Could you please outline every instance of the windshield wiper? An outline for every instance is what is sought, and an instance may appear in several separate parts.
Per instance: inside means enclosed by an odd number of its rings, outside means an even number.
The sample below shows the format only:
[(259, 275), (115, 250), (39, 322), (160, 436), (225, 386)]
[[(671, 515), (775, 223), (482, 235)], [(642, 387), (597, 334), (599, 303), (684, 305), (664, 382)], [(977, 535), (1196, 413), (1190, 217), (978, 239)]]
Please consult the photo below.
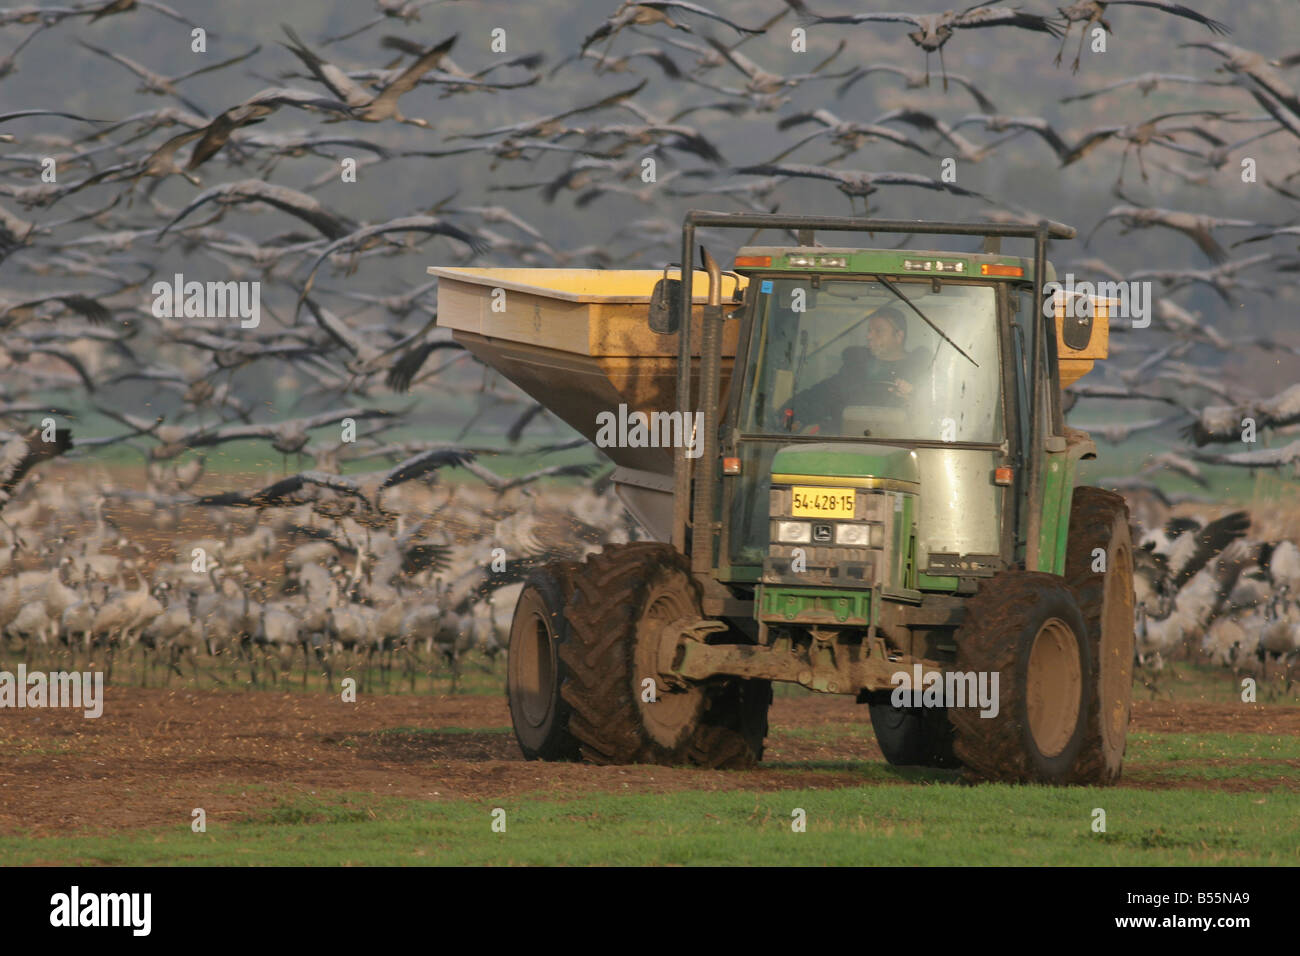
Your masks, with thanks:
[(896, 296), (903, 301), (945, 341), (949, 344), (974, 366), (979, 369), (979, 364), (954, 342), (931, 320), (886, 277), (882, 275), (875, 275), (877, 279)]

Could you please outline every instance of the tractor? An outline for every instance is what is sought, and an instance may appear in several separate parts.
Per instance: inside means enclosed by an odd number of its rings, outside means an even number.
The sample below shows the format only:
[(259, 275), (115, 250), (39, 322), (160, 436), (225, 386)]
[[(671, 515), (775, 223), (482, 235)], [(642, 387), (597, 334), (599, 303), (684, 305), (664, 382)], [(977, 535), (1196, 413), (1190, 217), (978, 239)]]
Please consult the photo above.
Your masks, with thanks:
[[(1120, 777), (1129, 721), (1134, 648), (1132, 550), (1126, 504), (1116, 493), (1075, 485), (1077, 462), (1097, 456), (1090, 436), (1063, 423), (1062, 389), (1108, 355), (1109, 303), (1051, 290), (1056, 276), (1046, 257), (1048, 240), (1074, 238), (1069, 226), (834, 218), (692, 211), (684, 217), (680, 263), (656, 270), (430, 268), (439, 278), (439, 320), (460, 343), (590, 439), (614, 462), (613, 484), (645, 538), (532, 570), (519, 597), (510, 629), (507, 692), (516, 738), (528, 759), (750, 767), (762, 757), (774, 682), (784, 682), (866, 703), (880, 748), (892, 765), (964, 768), (973, 779), (1107, 785)], [(818, 235), (845, 233), (981, 238), (980, 252), (821, 245)], [(701, 268), (691, 268), (697, 229), (773, 230), (794, 244), (741, 246), (729, 271), (700, 247)], [(1004, 254), (1003, 239), (1032, 240), (1032, 256)]]

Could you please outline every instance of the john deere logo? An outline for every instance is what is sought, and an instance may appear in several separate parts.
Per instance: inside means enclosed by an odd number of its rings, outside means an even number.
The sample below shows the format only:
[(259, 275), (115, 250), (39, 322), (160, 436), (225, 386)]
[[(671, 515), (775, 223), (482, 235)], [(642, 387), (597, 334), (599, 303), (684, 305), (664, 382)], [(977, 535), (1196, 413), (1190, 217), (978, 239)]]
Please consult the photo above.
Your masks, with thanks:
[(830, 524), (814, 524), (812, 530), (812, 539), (817, 542), (830, 542), (832, 538), (832, 530)]

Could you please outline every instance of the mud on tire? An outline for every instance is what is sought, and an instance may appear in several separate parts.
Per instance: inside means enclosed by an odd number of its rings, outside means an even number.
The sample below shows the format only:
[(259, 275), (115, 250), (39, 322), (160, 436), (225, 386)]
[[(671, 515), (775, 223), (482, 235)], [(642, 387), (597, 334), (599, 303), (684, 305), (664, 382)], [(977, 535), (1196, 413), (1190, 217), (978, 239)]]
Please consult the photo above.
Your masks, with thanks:
[[(717, 768), (750, 767), (761, 755), (772, 688), (767, 681), (720, 680), (677, 689), (663, 686), (650, 663), (654, 656), (643, 646), (638, 656), (638, 626), (646, 619), (668, 620), (687, 615), (701, 616), (699, 587), (691, 577), (686, 558), (666, 544), (642, 543), (614, 546), (588, 558), (573, 574), (574, 590), (566, 609), (570, 637), (560, 650), (568, 675), (560, 691), (571, 711), (569, 731), (578, 742), (583, 759), (600, 764), (644, 763), (697, 765)], [(643, 680), (655, 678), (657, 703), (642, 702)]]
[[(1132, 548), (1126, 501), (1120, 495), (1090, 486), (1074, 489), (1064, 579), (1076, 597), (1087, 630), (1093, 670), (1088, 722), (1082, 748), (1070, 777), (1071, 782), (1092, 785), (1111, 785), (1121, 777), (1131, 705), (1134, 644), (1133, 617)], [(1094, 552), (1099, 548), (1106, 554), (1105, 572), (1093, 572)]]
[(976, 595), (968, 601), (966, 618), (957, 634), (956, 672), (999, 674), (997, 716), (983, 718), (977, 706), (954, 707), (947, 711), (955, 732), (954, 751), (973, 778), (996, 781), (1066, 783), (1083, 742), (1087, 719), (1091, 663), (1083, 617), (1062, 578), (1041, 572), (1006, 571), (984, 581)]

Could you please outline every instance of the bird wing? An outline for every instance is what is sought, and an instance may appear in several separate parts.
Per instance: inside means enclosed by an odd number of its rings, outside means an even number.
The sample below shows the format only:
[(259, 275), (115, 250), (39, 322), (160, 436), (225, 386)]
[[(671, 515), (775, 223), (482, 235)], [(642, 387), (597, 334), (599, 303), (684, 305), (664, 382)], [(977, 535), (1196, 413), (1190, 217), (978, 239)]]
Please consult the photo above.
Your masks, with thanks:
[(847, 181), (848, 177), (841, 171), (826, 167), (803, 164), (759, 164), (751, 166), (741, 167), (732, 170), (737, 174), (769, 176), (786, 176), (812, 178), (841, 182)]
[(912, 14), (891, 12), (835, 15), (829, 16), (812, 14), (800, 4), (789, 3), (798, 13), (816, 23), (830, 23), (857, 24), (869, 22), (903, 22), (919, 27), (925, 26), (923, 20)]
[(1282, 427), (1300, 422), (1300, 385), (1293, 385), (1282, 392), (1257, 404), (1260, 412), (1269, 427)]
[(55, 116), (72, 119), (82, 122), (93, 124), (103, 124), (111, 121), (87, 118), (78, 114), (63, 111), (42, 109), (24, 109), (0, 114), (0, 124), (15, 119), (31, 116)]
[(459, 343), (449, 340), (442, 340), (423, 343), (409, 350), (397, 359), (387, 374), (385, 381), (388, 387), (395, 392), (406, 392), (410, 387), (414, 378), (429, 356), (435, 351), (443, 349), (451, 349), (464, 351), (464, 347)]
[(1036, 134), (1046, 142), (1056, 154), (1058, 158), (1063, 160), (1070, 150), (1066, 143), (1046, 120), (1039, 117), (1013, 117), (1009, 122), (1010, 126), (1026, 129)]
[(29, 346), (28, 350), (35, 353), (45, 354), (58, 359), (72, 368), (85, 386), (87, 392), (95, 392), (95, 383), (78, 357), (70, 350), (48, 346)]
[(977, 192), (919, 174), (892, 172), (870, 173), (870, 180), (873, 184), (877, 183), (891, 185), (907, 185), (936, 190), (944, 190), (958, 195), (969, 196), (987, 200), (983, 195)]
[(497, 490), (502, 492), (531, 483), (543, 477), (588, 477), (602, 466), (596, 463), (582, 463), (553, 466), (505, 481)]
[(296, 217), (312, 226), (328, 239), (337, 239), (347, 234), (355, 228), (355, 224), (325, 209), (315, 198), (288, 187), (251, 179), (216, 187), (200, 196), (183, 211), (182, 215), (191, 211), (203, 198), (221, 198), (226, 201), (251, 202), (262, 202)]
[(164, 78), (135, 61), (125, 56), (78, 39), (77, 43), (97, 54), (115, 61), (143, 79), (159, 81)]
[(77, 293), (59, 293), (28, 300), (0, 309), (0, 319), (15, 309), (29, 308), (48, 301), (57, 301), (84, 317), (93, 324), (100, 325), (107, 323), (111, 318), (111, 312), (96, 299)]
[(1230, 27), (1218, 21), (1211, 19), (1188, 7), (1164, 0), (1108, 0), (1105, 6), (1134, 5), (1158, 9), (1171, 14), (1193, 20), (1204, 25), (1213, 33), (1217, 35), (1226, 35), (1232, 32)]
[(1282, 447), (1224, 454), (1216, 454), (1201, 452), (1193, 452), (1193, 457), (1209, 463), (1252, 468), (1279, 467), (1300, 461), (1300, 439)]
[(507, 432), (507, 440), (509, 444), (516, 445), (524, 431), (536, 416), (545, 411), (544, 406), (539, 402), (535, 402), (527, 409), (512, 423)]
[(498, 491), (504, 490), (506, 486), (506, 480), (475, 460), (471, 460), (464, 463), (464, 468), (482, 480), (492, 489)]
[(743, 27), (724, 16), (702, 6), (682, 0), (649, 0), (649, 2), (638, 2), (639, 6), (654, 8), (674, 8), (684, 10), (725, 24), (740, 33), (753, 34), (761, 34), (763, 30)]
[(1058, 25), (1042, 16), (1034, 14), (1024, 13), (1012, 7), (994, 7), (977, 5), (959, 13), (950, 21), (953, 28), (973, 28), (1003, 26), (1010, 26), (1038, 32), (1044, 32), (1056, 37), (1062, 36), (1063, 32)]
[(1192, 239), (1203, 252), (1215, 263), (1223, 263), (1229, 259), (1229, 255), (1222, 245), (1215, 240), (1208, 227), (1199, 224), (1193, 228), (1179, 230)]
[(315, 274), (322, 262), (332, 254), (343, 249), (355, 247), (369, 238), (393, 232), (406, 231), (416, 231), (450, 236), (467, 245), (476, 253), (487, 252), (488, 246), (481, 238), (466, 232), (440, 218), (427, 216), (402, 217), (383, 223), (361, 228), (332, 242), (324, 249), (313, 263), (299, 297), (295, 310), (295, 315), (300, 308), (314, 281)]
[(465, 465), (476, 457), (473, 452), (465, 449), (448, 447), (430, 449), (405, 460), (386, 473), (379, 486), (381, 490), (422, 476), (443, 467), (452, 467)]
[(23, 435), (17, 435), (0, 447), (0, 502), (7, 501), (23, 478), (31, 469), (41, 462), (60, 455), (72, 448), (71, 430), (55, 428), (54, 441), (43, 441), (41, 428), (33, 428)]
[(395, 101), (401, 96), (413, 89), (423, 75), (433, 68), (447, 55), (457, 42), (458, 34), (454, 34), (447, 39), (423, 52), (416, 60), (385, 86), (380, 94), (374, 98), (373, 105)]
[(853, 70), (844, 81), (836, 89), (837, 98), (841, 97), (854, 85), (860, 80), (875, 72), (887, 72), (906, 77), (908, 72), (897, 67), (882, 64), (863, 67)]
[(1121, 127), (1109, 127), (1091, 130), (1072, 147), (1067, 149), (1066, 153), (1062, 156), (1062, 166), (1070, 165), (1083, 157), (1107, 139), (1113, 136), (1120, 131)]
[(257, 44), (252, 49), (245, 53), (220, 62), (206, 66), (184, 73), (172, 78), (170, 82), (175, 83), (208, 72), (218, 70), (233, 65), (249, 58), (260, 52), (261, 45)]
[(281, 44), (301, 60), (311, 73), (337, 97), (351, 107), (360, 107), (370, 103), (375, 98), (338, 67), (320, 57), (304, 44), (290, 26), (281, 24), (283, 30), (289, 38), (290, 42)]
[(375, 350), (354, 333), (339, 317), (317, 305), (311, 297), (306, 297), (304, 301), (315, 320), (332, 338), (355, 356), (365, 358), (373, 354)]
[(398, 413), (381, 409), (369, 409), (358, 407), (349, 407), (320, 413), (316, 415), (288, 422), (278, 423), (275, 427), (279, 429), (289, 425), (301, 428), (305, 431), (336, 423), (348, 418), (358, 419), (385, 418), (395, 417)]
[(741, 54), (732, 50), (714, 37), (706, 35), (704, 40), (728, 62), (743, 74), (752, 79), (761, 71), (754, 62)]
[(1282, 104), (1274, 97), (1252, 86), (1248, 91), (1265, 110), (1285, 128), (1295, 136), (1300, 137), (1300, 120), (1295, 109), (1282, 109)]
[(990, 114), (997, 113), (997, 106), (974, 85), (972, 81), (961, 75), (949, 73), (947, 77), (950, 82), (954, 82), (966, 88), (975, 100), (981, 111)]

